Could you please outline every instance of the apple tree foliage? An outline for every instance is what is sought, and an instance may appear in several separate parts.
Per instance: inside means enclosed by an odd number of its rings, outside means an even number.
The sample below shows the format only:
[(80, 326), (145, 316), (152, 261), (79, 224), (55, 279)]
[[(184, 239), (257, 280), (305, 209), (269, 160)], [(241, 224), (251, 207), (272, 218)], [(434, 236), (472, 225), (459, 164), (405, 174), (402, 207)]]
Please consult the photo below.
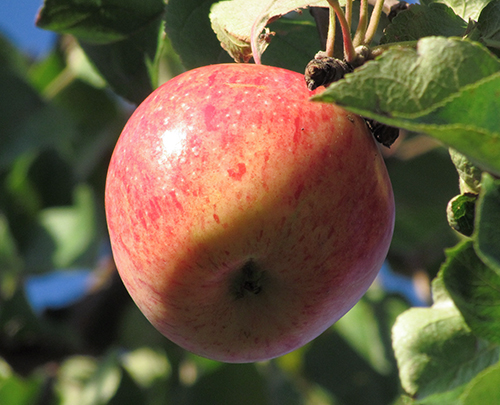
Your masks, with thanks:
[[(430, 279), (429, 306), (413, 307), (400, 295), (389, 293), (376, 283), (361, 301), (331, 329), (305, 347), (281, 358), (258, 364), (228, 365), (202, 359), (180, 349), (158, 334), (136, 309), (117, 277), (109, 252), (103, 206), (104, 181), (111, 151), (131, 110), (161, 83), (186, 69), (214, 63), (250, 61), (253, 39), (264, 63), (302, 72), (317, 51), (323, 49), (328, 22), (326, 0), (168, 0), (45, 0), (35, 24), (61, 34), (53, 50), (42, 59), (31, 60), (0, 35), (0, 326), (0, 403), (12, 404), (199, 404), (364, 404), (467, 405), (500, 403), (500, 41), (500, 0), (423, 0), (389, 18), (383, 12), (371, 45), (380, 55), (328, 87), (315, 101), (336, 103), (355, 113), (401, 129), (399, 141), (384, 151), (396, 198), (396, 226), (388, 262), (394, 270), (416, 279)], [(64, 307), (35, 312), (29, 304), (25, 286), (30, 277), (56, 271), (61, 274), (82, 268), (93, 269), (91, 282), (82, 298)], [(359, 1), (354, 1), (352, 31), (356, 29)], [(343, 50), (337, 34), (336, 57)]]

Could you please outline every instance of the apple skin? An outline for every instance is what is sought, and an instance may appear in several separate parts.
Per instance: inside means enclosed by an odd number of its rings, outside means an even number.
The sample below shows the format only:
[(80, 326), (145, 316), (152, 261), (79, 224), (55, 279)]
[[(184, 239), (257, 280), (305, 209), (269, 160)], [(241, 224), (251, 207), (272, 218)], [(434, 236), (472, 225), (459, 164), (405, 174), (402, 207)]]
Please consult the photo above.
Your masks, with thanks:
[(154, 91), (135, 111), (122, 132), (111, 159), (106, 185), (105, 206), (113, 253), (119, 273), (132, 298), (151, 323), (163, 334), (178, 345), (201, 356), (224, 362), (254, 362), (283, 355), (311, 341), (344, 315), (364, 294), (376, 276), (387, 254), (394, 226), (394, 202), (391, 184), (380, 152), (362, 119), (336, 106), (308, 101), (314, 93), (307, 90), (303, 75), (275, 67), (246, 64), (226, 64), (201, 67), (177, 76)]

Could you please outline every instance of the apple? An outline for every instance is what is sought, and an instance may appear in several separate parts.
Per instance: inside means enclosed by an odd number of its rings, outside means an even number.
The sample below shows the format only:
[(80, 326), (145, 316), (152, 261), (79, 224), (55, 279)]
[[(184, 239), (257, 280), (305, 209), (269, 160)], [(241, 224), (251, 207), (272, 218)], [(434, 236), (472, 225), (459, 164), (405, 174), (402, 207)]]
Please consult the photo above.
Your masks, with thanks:
[(129, 293), (142, 312), (161, 333), (180, 346), (201, 356), (225, 362), (254, 362), (283, 355), (311, 341), (344, 315), (364, 294), (374, 279), (386, 256), (392, 236), (394, 220), (393, 192), (382, 156), (363, 119), (336, 106), (312, 102), (303, 75), (276, 67), (248, 64), (220, 64), (191, 70), (172, 79), (154, 91), (135, 111), (124, 128), (111, 158), (106, 184), (105, 203), (109, 232), (116, 266)]

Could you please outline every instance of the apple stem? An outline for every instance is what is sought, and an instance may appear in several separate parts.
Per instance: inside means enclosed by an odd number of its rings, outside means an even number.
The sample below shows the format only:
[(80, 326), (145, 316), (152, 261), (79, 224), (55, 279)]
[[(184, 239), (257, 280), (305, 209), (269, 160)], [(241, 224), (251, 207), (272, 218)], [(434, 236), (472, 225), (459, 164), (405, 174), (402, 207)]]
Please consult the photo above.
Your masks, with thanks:
[(341, 26), (344, 44), (344, 54), (345, 60), (349, 63), (356, 59), (356, 54), (351, 37), (350, 28), (343, 11), (339, 4), (338, 0), (327, 0), (329, 4), (333, 9), (339, 20)]

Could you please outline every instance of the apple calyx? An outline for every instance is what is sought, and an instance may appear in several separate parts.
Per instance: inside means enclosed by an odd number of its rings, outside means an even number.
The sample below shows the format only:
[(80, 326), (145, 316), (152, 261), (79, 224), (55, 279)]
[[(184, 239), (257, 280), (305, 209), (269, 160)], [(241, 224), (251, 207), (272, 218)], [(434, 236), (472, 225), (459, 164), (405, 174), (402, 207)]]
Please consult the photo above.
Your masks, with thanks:
[(232, 284), (233, 294), (236, 299), (241, 299), (249, 295), (257, 295), (262, 292), (263, 283), (266, 277), (266, 272), (261, 269), (254, 259), (251, 258), (246, 261), (238, 272)]

